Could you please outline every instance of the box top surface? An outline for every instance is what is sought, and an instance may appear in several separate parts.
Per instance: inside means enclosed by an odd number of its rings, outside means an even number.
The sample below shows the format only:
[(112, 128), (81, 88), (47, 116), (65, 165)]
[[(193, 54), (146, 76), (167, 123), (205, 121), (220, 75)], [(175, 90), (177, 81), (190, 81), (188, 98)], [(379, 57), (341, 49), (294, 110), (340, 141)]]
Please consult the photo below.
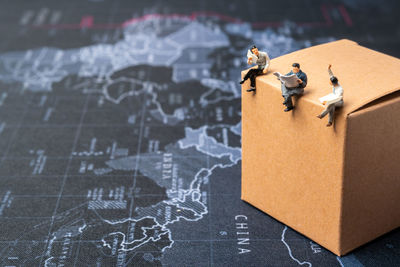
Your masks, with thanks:
[(280, 90), (280, 83), (272, 73), (277, 71), (284, 75), (292, 69), (291, 64), (297, 61), (301, 66), (301, 70), (307, 74), (308, 78), (308, 82), (302, 99), (312, 102), (319, 106), (324, 107), (319, 101), (319, 98), (332, 92), (332, 87), (329, 82), (329, 75), (327, 69), (328, 65), (332, 63), (332, 69), (333, 73), (338, 79), (344, 91), (343, 99), (345, 103), (343, 109), (342, 116), (346, 116), (377, 99), (394, 92), (400, 90), (399, 72), (400, 74), (400, 60), (385, 54), (363, 47), (352, 41), (346, 40), (340, 40), (300, 50), (271, 60), (271, 64), (268, 74), (259, 77), (262, 81), (267, 83)]

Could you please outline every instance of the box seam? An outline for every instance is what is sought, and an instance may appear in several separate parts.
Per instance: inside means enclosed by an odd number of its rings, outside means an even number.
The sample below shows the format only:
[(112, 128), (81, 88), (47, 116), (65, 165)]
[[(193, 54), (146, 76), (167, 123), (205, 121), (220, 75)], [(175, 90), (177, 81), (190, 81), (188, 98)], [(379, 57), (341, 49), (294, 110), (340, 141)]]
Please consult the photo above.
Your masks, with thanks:
[(346, 177), (345, 178), (346, 158), (346, 151), (348, 136), (348, 124), (350, 116), (350, 114), (346, 114), (348, 115), (345, 118), (344, 125), (345, 129), (344, 134), (344, 142), (342, 148), (342, 163), (340, 191), (340, 195), (339, 214), (339, 221), (338, 225), (339, 227), (338, 231), (339, 237), (338, 252), (339, 256), (343, 255), (342, 244), (343, 244), (342, 235), (343, 218), (344, 196), (344, 184)]

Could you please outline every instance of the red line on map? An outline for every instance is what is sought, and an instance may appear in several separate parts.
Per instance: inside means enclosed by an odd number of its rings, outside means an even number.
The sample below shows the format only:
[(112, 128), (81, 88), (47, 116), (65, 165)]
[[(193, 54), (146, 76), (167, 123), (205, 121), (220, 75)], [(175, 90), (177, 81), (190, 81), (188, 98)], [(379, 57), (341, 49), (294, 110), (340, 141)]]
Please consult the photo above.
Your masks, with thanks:
[(83, 16), (80, 23), (80, 28), (91, 28), (93, 25), (94, 17), (92, 16)]
[[(45, 24), (34, 26), (34, 28), (49, 29), (80, 29), (84, 28), (93, 29), (112, 29), (123, 28), (133, 24), (152, 19), (163, 19), (167, 18), (174, 19), (182, 19), (192, 21), (196, 20), (200, 17), (213, 17), (226, 22), (241, 24), (244, 23), (242, 20), (218, 13), (209, 11), (198, 11), (190, 14), (191, 15), (175, 14), (170, 14), (166, 15), (162, 14), (149, 14), (139, 17), (130, 19), (121, 23), (94, 24), (94, 17), (91, 15), (87, 15), (82, 17), (80, 24)], [(317, 22), (297, 22), (296, 25), (310, 27), (321, 27), (332, 26), (333, 22), (329, 14), (327, 6), (323, 4), (320, 8), (325, 21)], [(256, 22), (250, 23), (252, 27), (258, 28), (271, 27), (275, 28), (283, 26), (283, 22), (277, 22), (272, 21), (268, 22)], [(345, 7), (342, 4), (339, 8), (340, 13), (348, 26), (352, 26), (352, 21)]]
[(325, 20), (326, 25), (330, 26), (334, 23), (333, 22), (328, 11), (327, 5), (323, 4), (321, 6), (321, 11), (323, 16)]
[(352, 26), (353, 24), (352, 20), (344, 5), (340, 5), (338, 8), (347, 26)]

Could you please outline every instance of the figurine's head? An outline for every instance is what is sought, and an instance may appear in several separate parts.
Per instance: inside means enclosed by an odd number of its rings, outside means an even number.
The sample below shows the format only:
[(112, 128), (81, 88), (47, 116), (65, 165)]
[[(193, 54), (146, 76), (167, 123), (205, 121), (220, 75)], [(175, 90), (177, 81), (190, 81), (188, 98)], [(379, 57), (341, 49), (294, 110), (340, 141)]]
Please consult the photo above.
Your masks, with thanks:
[(338, 81), (337, 77), (333, 76), (331, 76), (330, 79), (330, 84), (334, 86), (338, 85)]
[(259, 52), (257, 47), (254, 45), (253, 45), (250, 49), (251, 52), (257, 56), (258, 56)]
[(292, 69), (293, 73), (298, 73), (300, 70), (300, 64), (298, 63), (293, 63), (292, 65)]

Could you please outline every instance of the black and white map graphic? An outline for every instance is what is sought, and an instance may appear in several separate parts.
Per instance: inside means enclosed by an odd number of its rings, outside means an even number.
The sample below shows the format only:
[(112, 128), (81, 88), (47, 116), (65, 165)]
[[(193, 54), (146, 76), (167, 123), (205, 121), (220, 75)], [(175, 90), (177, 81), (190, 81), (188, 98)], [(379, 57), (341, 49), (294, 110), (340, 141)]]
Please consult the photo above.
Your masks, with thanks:
[[(300, 266), (367, 266), (381, 261), (381, 266), (399, 264), (399, 231), (392, 233), (344, 257), (338, 257), (240, 200), (241, 126), (241, 88), (238, 82), (240, 71), (246, 67), (244, 57), (250, 44), (254, 43), (274, 57), (315, 44), (335, 40), (331, 35), (314, 39), (295, 38), (306, 30), (288, 21), (274, 27), (253, 28), (251, 23), (235, 21), (217, 13), (177, 14), (163, 15), (153, 13), (126, 20), (115, 26), (99, 27), (87, 44), (66, 47), (41, 44), (34, 47), (1, 52), (0, 57), (0, 183), (0, 266), (7, 266)], [(33, 23), (36, 31), (63, 32), (75, 26), (54, 26), (62, 14), (49, 8), (23, 11), (20, 24)], [(91, 16), (84, 16), (76, 31), (83, 35), (96, 26)], [(46, 17), (54, 20), (54, 25), (43, 22)]]

